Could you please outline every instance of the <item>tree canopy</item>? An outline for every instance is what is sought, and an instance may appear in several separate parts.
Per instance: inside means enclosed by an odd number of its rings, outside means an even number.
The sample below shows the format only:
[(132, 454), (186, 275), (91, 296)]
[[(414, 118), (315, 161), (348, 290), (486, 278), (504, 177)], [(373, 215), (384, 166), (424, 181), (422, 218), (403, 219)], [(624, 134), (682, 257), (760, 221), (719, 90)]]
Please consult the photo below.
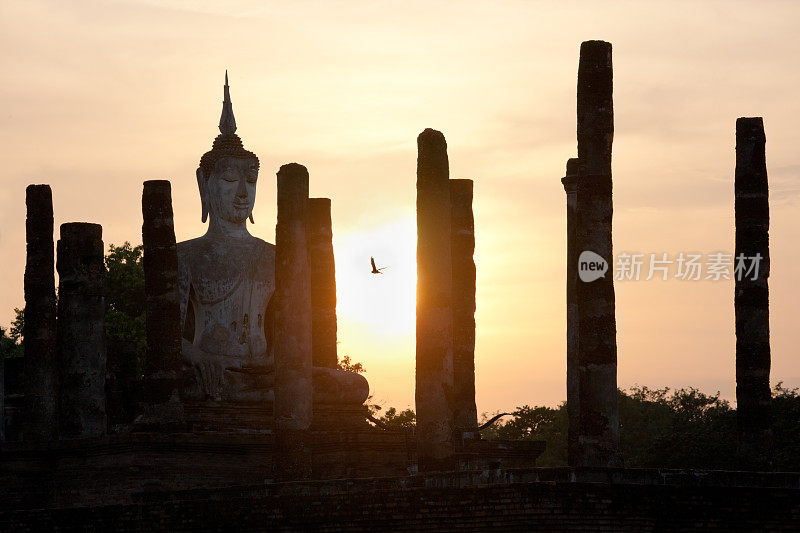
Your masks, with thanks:
[[(720, 394), (708, 395), (690, 387), (676, 390), (634, 387), (627, 391), (619, 390), (620, 446), (627, 467), (722, 469), (727, 470), (738, 469), (736, 412), (727, 401), (720, 398)], [(540, 406), (532, 407), (525, 405), (514, 410), (515, 417), (498, 423), (483, 432), (485, 438), (544, 440), (547, 448), (536, 464), (543, 466), (565, 466), (567, 462), (567, 436), (568, 420), (566, 402), (555, 408)], [(797, 389), (786, 389), (778, 382), (773, 391), (774, 470), (800, 471), (800, 396)]]
[[(109, 343), (121, 342), (132, 343), (135, 347), (138, 359), (143, 359), (146, 350), (144, 273), (142, 263), (143, 245), (133, 246), (127, 241), (121, 247), (110, 243), (105, 259), (108, 283), (106, 301), (106, 315), (105, 319), (106, 337)], [(7, 331), (1, 328), (4, 357), (22, 357), (24, 353), (24, 309), (15, 308), (15, 317)]]

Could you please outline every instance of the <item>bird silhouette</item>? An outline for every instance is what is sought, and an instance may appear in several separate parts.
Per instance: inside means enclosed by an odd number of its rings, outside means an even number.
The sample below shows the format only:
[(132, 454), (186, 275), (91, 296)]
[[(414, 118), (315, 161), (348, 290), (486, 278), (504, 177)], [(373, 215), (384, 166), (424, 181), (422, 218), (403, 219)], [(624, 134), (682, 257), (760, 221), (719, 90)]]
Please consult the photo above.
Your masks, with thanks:
[(382, 274), (382, 270), (383, 270), (389, 267), (385, 267), (377, 268), (376, 265), (375, 261), (373, 257), (371, 257), (371, 266), (372, 270), (371, 273), (374, 274)]

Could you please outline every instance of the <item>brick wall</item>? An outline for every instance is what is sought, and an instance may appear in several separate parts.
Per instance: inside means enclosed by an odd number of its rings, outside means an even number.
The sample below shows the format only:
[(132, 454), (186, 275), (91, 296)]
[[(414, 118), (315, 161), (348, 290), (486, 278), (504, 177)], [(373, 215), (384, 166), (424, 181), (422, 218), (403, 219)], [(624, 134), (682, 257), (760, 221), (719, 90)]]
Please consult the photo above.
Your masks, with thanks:
[[(800, 527), (800, 489), (796, 488), (797, 474), (782, 479), (772, 476), (759, 486), (729, 486), (710, 483), (705, 475), (674, 478), (684, 482), (670, 483), (670, 478), (634, 475), (644, 483), (541, 481), (461, 486), (429, 486), (469, 481), (464, 475), (420, 478), (369, 480), (344, 480), (337, 482), (243, 487), (214, 491), (151, 494), (136, 504), (59, 509), (0, 512), (0, 531), (31, 531), (56, 528), (65, 529), (136, 531), (193, 529), (201, 531), (226, 530), (306, 530), (329, 531), (424, 530), (428, 532), (462, 530), (526, 531), (533, 529), (549, 531), (579, 530), (594, 531), (708, 530), (727, 531), (756, 530), (797, 531)], [(723, 475), (711, 478), (735, 483), (758, 482), (757, 477)], [(538, 469), (538, 475), (547, 477), (548, 469)]]

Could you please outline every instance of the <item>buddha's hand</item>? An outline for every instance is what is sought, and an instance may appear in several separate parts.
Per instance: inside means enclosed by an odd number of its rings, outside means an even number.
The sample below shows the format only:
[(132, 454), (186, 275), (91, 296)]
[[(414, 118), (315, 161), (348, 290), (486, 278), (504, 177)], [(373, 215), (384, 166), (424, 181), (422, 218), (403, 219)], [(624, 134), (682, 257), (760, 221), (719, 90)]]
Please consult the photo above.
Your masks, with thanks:
[(195, 372), (196, 378), (202, 389), (206, 395), (215, 400), (221, 400), (224, 387), (224, 366), (217, 361), (210, 360), (195, 362)]
[(194, 375), (196, 384), (202, 393), (207, 397), (217, 400), (221, 400), (225, 382), (224, 373), (226, 365), (223, 362), (221, 357), (215, 354), (211, 354), (192, 344), (184, 341), (182, 353), (185, 365), (189, 367)]

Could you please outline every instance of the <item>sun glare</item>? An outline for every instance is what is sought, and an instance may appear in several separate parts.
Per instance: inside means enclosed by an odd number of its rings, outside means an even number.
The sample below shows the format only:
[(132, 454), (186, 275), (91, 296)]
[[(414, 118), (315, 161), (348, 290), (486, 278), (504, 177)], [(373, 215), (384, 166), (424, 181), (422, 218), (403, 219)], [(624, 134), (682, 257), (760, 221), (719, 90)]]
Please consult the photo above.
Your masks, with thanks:
[[(412, 217), (398, 219), (368, 230), (358, 230), (334, 236), (334, 247), (336, 259), (337, 313), (340, 321), (354, 322), (371, 329), (374, 334), (385, 336), (390, 340), (414, 335), (415, 320), (416, 268), (416, 226)], [(379, 274), (372, 274), (370, 257), (374, 257), (377, 268), (387, 267)]]

